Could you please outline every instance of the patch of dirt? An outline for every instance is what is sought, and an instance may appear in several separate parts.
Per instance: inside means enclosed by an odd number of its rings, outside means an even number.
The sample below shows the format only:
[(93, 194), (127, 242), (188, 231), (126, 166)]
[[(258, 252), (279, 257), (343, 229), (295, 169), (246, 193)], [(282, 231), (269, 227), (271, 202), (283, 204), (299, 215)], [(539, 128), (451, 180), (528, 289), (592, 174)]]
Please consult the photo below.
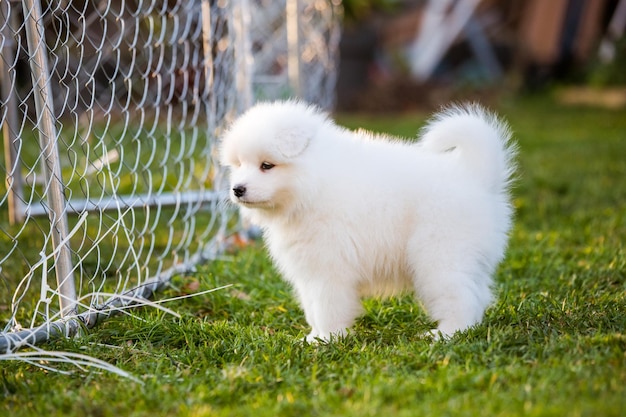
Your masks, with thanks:
[(566, 105), (579, 105), (599, 107), (610, 109), (619, 109), (626, 108), (626, 87), (605, 88), (601, 89), (590, 87), (583, 86), (579, 87), (569, 87), (561, 90), (556, 93), (556, 98), (559, 103)]

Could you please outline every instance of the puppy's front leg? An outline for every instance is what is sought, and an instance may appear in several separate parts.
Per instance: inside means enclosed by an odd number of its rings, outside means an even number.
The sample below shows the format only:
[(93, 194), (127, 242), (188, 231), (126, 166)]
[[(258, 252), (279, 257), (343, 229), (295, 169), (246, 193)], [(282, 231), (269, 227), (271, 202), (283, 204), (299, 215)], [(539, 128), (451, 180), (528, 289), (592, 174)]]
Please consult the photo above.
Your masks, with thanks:
[(363, 309), (358, 293), (352, 285), (332, 283), (316, 280), (302, 283), (296, 287), (307, 321), (312, 329), (306, 339), (309, 343), (317, 340), (330, 341), (333, 336), (343, 336), (353, 324), (355, 319), (362, 313)]

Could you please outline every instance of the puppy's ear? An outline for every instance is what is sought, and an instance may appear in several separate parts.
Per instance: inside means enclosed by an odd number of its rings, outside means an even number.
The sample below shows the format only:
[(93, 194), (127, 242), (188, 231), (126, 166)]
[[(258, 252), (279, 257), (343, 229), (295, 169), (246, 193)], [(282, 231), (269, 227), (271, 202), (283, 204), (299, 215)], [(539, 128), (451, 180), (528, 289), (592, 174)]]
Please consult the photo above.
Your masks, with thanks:
[(286, 129), (279, 132), (277, 136), (278, 151), (286, 158), (294, 158), (302, 154), (307, 147), (308, 147), (311, 140), (312, 134), (303, 130), (294, 128), (292, 129)]

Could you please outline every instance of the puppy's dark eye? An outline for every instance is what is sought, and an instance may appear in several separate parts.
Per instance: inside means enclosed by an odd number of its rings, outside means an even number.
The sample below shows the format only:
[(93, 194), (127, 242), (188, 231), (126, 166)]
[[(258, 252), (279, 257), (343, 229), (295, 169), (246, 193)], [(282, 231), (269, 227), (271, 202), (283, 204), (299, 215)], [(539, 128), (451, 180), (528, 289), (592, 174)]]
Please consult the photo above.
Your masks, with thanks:
[(275, 165), (268, 162), (264, 162), (260, 165), (260, 168), (262, 171), (266, 171), (272, 169)]

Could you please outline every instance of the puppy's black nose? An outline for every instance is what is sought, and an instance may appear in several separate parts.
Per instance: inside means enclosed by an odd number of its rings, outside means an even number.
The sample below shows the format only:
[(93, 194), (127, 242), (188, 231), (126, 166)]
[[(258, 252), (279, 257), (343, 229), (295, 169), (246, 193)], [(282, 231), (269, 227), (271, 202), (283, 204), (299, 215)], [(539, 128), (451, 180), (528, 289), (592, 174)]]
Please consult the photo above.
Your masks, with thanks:
[(232, 188), (233, 192), (236, 197), (239, 198), (245, 195), (246, 191), (246, 187), (242, 185), (238, 185)]

